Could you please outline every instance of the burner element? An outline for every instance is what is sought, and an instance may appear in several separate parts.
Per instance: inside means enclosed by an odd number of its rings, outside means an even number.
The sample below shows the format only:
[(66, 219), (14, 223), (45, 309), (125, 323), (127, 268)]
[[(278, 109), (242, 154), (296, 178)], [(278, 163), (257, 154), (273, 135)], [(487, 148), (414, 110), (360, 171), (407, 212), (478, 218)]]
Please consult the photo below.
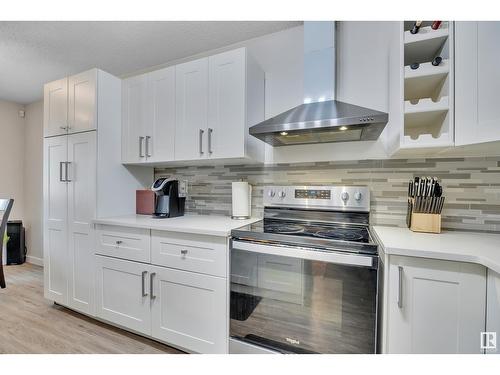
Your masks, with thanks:
[(286, 234), (293, 234), (300, 233), (304, 232), (304, 228), (302, 226), (293, 224), (271, 224), (265, 226), (265, 232), (277, 233)]
[(362, 232), (354, 229), (349, 229), (338, 228), (331, 230), (321, 230), (314, 233), (314, 236), (322, 238), (349, 241), (358, 241), (363, 239), (364, 237)]

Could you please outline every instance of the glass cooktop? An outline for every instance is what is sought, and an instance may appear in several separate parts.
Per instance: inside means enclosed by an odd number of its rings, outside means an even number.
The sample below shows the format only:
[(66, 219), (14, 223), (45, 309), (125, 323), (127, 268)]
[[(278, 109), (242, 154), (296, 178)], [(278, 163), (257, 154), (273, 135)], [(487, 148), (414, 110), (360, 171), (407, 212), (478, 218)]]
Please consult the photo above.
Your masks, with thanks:
[(361, 243), (370, 243), (370, 236), (367, 227), (363, 226), (336, 224), (321, 225), (321, 224), (309, 224), (288, 221), (264, 219), (264, 220), (239, 228), (237, 232), (249, 232), (261, 234), (278, 234), (290, 236), (295, 236), (317, 238), (332, 240), (337, 240)]

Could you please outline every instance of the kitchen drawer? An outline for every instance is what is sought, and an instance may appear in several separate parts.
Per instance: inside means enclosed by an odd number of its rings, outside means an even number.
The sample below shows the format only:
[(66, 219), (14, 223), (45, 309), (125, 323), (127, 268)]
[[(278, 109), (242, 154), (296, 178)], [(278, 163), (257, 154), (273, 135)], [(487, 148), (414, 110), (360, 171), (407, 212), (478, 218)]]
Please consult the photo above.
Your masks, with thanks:
[(96, 225), (96, 254), (105, 255), (130, 260), (149, 263), (151, 260), (151, 252), (150, 229), (124, 227), (107, 225)]
[(152, 250), (151, 263), (157, 265), (222, 277), (226, 277), (227, 267), (227, 238), (221, 237), (161, 231), (152, 231)]

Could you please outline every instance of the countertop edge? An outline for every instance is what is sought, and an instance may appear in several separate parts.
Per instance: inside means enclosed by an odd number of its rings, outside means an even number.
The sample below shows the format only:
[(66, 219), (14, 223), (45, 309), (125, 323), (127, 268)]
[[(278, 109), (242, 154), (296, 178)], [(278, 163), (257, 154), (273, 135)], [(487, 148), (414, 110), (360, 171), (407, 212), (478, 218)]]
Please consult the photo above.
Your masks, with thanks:
[[(226, 230), (208, 229), (206, 230), (197, 228), (182, 226), (171, 225), (167, 227), (161, 225), (157, 225), (150, 223), (133, 223), (125, 221), (125, 217), (117, 217), (115, 218), (96, 218), (91, 221), (95, 224), (110, 225), (124, 227), (128, 227), (153, 230), (172, 232), (196, 234), (203, 235), (221, 237), (230, 237), (232, 229)], [(259, 218), (249, 219), (256, 221), (260, 220)], [(242, 223), (241, 226), (245, 225), (245, 223)]]
[(373, 229), (373, 233), (376, 238), (379, 245), (383, 248), (383, 252), (387, 255), (407, 256), (412, 257), (424, 258), (440, 260), (472, 263), (481, 265), (497, 273), (500, 273), (500, 263), (482, 254), (472, 254), (456, 253), (422, 250), (415, 248), (390, 247), (385, 246), (377, 233), (375, 229)]

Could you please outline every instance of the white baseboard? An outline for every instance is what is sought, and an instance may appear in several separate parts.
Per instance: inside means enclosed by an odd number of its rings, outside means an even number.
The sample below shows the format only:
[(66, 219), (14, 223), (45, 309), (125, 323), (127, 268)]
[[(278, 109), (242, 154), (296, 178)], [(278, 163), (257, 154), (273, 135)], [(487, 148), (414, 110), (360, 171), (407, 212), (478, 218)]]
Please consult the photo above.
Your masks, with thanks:
[(26, 258), (26, 262), (32, 264), (40, 266), (43, 266), (43, 259), (38, 257), (27, 255)]

